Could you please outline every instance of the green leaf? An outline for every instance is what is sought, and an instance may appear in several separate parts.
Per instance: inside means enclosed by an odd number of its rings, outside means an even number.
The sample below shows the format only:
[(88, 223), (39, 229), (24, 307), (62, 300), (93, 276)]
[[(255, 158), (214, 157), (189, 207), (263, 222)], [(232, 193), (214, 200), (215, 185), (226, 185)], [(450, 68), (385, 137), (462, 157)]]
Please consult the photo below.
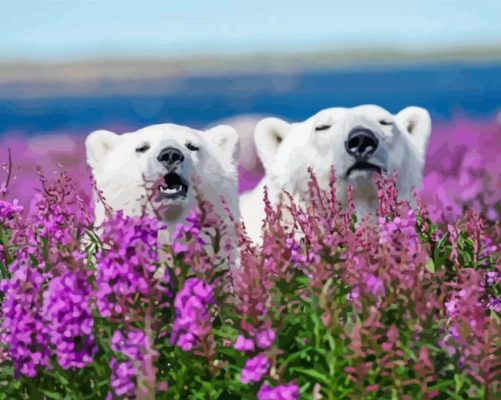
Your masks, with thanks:
[(430, 272), (435, 273), (435, 265), (433, 259), (430, 257), (429, 257), (426, 264), (426, 267)]
[(448, 390), (446, 390), (447, 395), (450, 396), (449, 398), (457, 400), (464, 400), (464, 397), (453, 392)]
[(46, 396), (51, 399), (58, 399), (58, 400), (63, 398), (61, 394), (59, 393), (44, 389), (40, 389), (41, 392)]
[(459, 374), (455, 374), (454, 376), (455, 386), (455, 393), (459, 393), (464, 384), (463, 376)]
[(331, 382), (329, 377), (325, 375), (314, 369), (308, 369), (293, 367), (292, 369), (291, 367), (291, 372), (297, 372), (305, 375), (309, 377), (313, 378), (322, 383), (326, 385), (330, 385)]

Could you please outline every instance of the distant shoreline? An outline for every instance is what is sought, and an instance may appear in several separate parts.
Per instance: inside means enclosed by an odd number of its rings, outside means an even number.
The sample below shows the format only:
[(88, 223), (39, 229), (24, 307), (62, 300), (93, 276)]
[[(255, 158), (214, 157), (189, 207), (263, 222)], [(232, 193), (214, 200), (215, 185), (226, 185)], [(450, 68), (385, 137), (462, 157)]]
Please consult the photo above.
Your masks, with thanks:
[(491, 116), (499, 111), (501, 100), (501, 61), (477, 63), (447, 61), (443, 62), (411, 63), (389, 66), (358, 65), (353, 67), (263, 71), (181, 75), (175, 77), (128, 80), (104, 79), (95, 82), (81, 81), (58, 83), (19, 83), (0, 85), (0, 130), (21, 129), (32, 133), (58, 130), (89, 131), (96, 129), (123, 127), (138, 127), (169, 121), (189, 126), (200, 127), (238, 115), (276, 115), (291, 121), (302, 120), (324, 108), (335, 106), (352, 107), (361, 104), (378, 104), (395, 113), (408, 105), (418, 105), (428, 109), (434, 120), (452, 119), (456, 114), (474, 118)]
[(352, 68), (356, 69), (395, 68), (413, 65), (436, 63), (465, 63), (469, 64), (501, 62), (501, 44), (497, 46), (486, 46), (458, 48), (436, 49), (432, 51), (406, 52), (386, 48), (376, 49), (356, 49), (348, 51), (325, 51), (303, 52), (295, 54), (255, 54), (232, 56), (210, 56), (204, 55), (188, 57), (148, 59), (135, 59), (131, 58), (89, 59), (77, 61), (41, 62), (19, 61), (0, 61), (0, 97), (19, 98), (65, 96), (90, 96), (109, 91), (113, 94), (128, 93), (151, 94), (156, 92), (156, 88), (149, 83), (164, 81), (167, 86), (174, 86), (178, 79), (196, 76), (227, 76), (231, 74), (281, 73), (292, 74), (308, 70), (332, 70)]

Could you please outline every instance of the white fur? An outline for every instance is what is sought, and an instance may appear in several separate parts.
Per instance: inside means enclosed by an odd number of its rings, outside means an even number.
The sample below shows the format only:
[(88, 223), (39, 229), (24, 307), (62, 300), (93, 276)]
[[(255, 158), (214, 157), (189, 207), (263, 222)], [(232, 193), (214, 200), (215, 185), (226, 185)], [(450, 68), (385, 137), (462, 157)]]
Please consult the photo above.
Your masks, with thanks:
[[(427, 110), (417, 107), (409, 107), (394, 116), (383, 108), (373, 105), (363, 105), (352, 108), (331, 108), (323, 110), (302, 122), (290, 124), (277, 118), (267, 118), (258, 123), (255, 130), (255, 142), (258, 153), (265, 168), (265, 176), (255, 189), (242, 195), (240, 199), (240, 211), (248, 232), (254, 240), (259, 241), (264, 214), (263, 199), (263, 188), (267, 186), (272, 203), (276, 205), (283, 190), (290, 192), (298, 202), (305, 201), (308, 181), (308, 167), (312, 168), (323, 188), (327, 188), (330, 169), (333, 165), (337, 178), (337, 192), (340, 199), (345, 202), (347, 185), (352, 184), (357, 214), (362, 215), (375, 210), (377, 199), (371, 171), (357, 171), (346, 176), (347, 169), (356, 161), (345, 149), (345, 141), (354, 127), (361, 127), (371, 130), (379, 141), (377, 151), (367, 160), (384, 168), (386, 175), (396, 170), (398, 174), (397, 190), (402, 198), (410, 199), (413, 187), (419, 187), (421, 183), (427, 145), (431, 130), (431, 120)], [(320, 131), (314, 130), (320, 126), (331, 126)], [(383, 125), (381, 121), (392, 124)]]
[[(195, 205), (194, 185), (196, 185), (204, 198), (214, 205), (216, 212), (226, 221), (226, 215), (220, 197), (224, 197), (232, 213), (239, 219), (238, 205), (236, 161), (238, 157), (238, 136), (232, 127), (220, 125), (204, 132), (173, 124), (160, 124), (146, 127), (135, 132), (118, 135), (112, 132), (101, 130), (93, 132), (86, 139), (87, 160), (95, 180), (97, 189), (102, 192), (108, 206), (114, 211), (122, 210), (126, 215), (138, 216), (144, 213), (148, 215), (156, 215), (167, 224), (167, 241), (177, 223), (182, 223)], [(148, 200), (154, 187), (150, 182), (161, 181), (167, 171), (157, 158), (162, 149), (168, 147), (175, 147), (183, 153), (185, 159), (179, 172), (189, 183), (186, 199), (163, 200), (156, 204), (154, 199)], [(99, 227), (106, 215), (106, 209), (95, 192), (95, 225)], [(146, 144), (150, 147), (143, 153), (138, 153), (135, 149)], [(187, 142), (199, 147), (198, 151), (188, 150)]]

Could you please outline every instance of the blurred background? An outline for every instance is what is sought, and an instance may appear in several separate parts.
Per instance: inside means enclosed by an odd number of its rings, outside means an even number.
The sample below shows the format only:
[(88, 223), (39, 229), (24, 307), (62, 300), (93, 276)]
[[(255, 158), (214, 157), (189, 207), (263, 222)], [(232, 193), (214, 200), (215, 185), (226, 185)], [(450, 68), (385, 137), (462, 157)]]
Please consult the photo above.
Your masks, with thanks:
[(430, 111), (434, 124), (423, 191), (425, 199), (452, 214), (460, 214), (466, 205), (481, 209), (491, 219), (498, 219), (501, 196), (501, 1), (489, 1), (268, 1), (4, 1), (0, 2), (0, 158), (6, 164), (10, 148), (13, 177), (8, 188), (23, 202), (29, 201), (38, 181), (35, 170), (40, 165), (47, 175), (61, 167), (79, 180), (85, 191), (89, 186), (83, 144), (85, 136), (95, 128), (109, 129), (119, 133), (156, 123), (171, 122), (201, 128), (222, 122), (233, 124), (242, 137), (241, 190), (251, 188), (263, 172), (253, 149), (252, 132), (256, 121), (263, 116), (276, 115), (291, 121), (303, 120), (323, 108), (375, 103), (395, 113), (409, 105), (423, 106)]

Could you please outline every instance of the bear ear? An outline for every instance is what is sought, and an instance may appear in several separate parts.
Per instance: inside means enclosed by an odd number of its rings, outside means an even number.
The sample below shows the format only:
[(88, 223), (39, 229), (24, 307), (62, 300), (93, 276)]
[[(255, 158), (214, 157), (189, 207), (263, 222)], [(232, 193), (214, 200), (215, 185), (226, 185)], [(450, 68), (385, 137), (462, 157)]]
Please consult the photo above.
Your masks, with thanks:
[(420, 107), (411, 106), (404, 109), (397, 114), (396, 119), (410, 136), (420, 152), (423, 156), (425, 154), (432, 127), (431, 118), (427, 110)]
[(228, 159), (236, 165), (239, 155), (240, 148), (239, 147), (239, 137), (235, 129), (228, 125), (217, 125), (217, 126), (206, 131), (204, 135), (207, 139), (209, 141), (222, 151)]
[(118, 144), (120, 141), (120, 136), (110, 131), (104, 130), (98, 130), (93, 132), (88, 135), (85, 142), (86, 148), (87, 162), (90, 167), (94, 168), (105, 159)]
[(274, 157), (280, 145), (291, 129), (292, 125), (281, 119), (272, 117), (261, 120), (256, 126), (254, 134), (254, 139), (258, 155), (266, 171), (268, 172)]

